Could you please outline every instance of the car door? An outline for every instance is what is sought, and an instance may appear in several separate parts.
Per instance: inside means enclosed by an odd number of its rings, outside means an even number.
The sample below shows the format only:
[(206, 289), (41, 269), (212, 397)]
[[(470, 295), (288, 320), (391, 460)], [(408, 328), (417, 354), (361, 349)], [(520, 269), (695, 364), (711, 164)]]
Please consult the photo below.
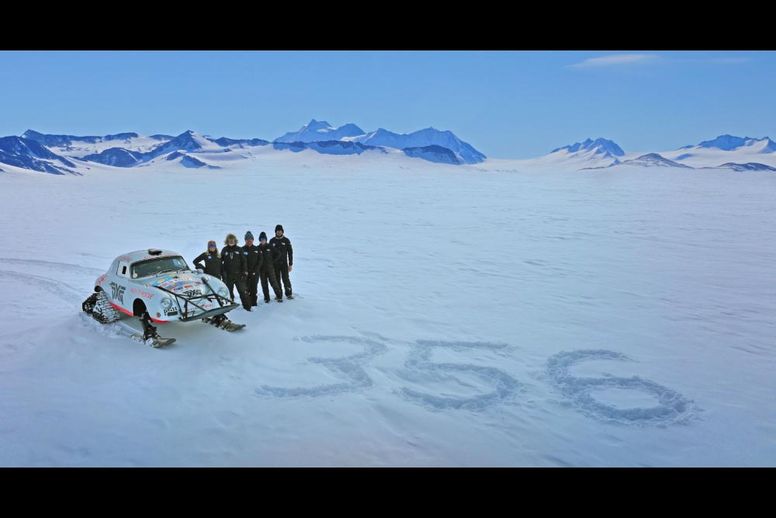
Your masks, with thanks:
[(111, 297), (115, 303), (119, 304), (123, 307), (126, 307), (124, 300), (124, 296), (130, 277), (130, 266), (128, 261), (119, 259), (117, 263), (116, 269), (114, 273), (114, 280), (110, 283), (111, 291)]

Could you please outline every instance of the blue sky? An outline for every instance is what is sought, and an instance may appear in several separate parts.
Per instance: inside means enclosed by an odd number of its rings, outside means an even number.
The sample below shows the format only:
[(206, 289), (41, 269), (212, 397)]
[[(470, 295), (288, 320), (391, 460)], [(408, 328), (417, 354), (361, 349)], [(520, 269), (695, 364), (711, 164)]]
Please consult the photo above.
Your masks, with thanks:
[(451, 130), (489, 156), (522, 158), (541, 155), (556, 147), (589, 137), (611, 137), (627, 151), (650, 151), (672, 149), (723, 134), (776, 137), (776, 52), (628, 52), (0, 52), (0, 135), (20, 134), (29, 128), (48, 133), (101, 134), (129, 131), (178, 134), (188, 128), (214, 136), (275, 138), (316, 118), (337, 125), (352, 121), (367, 131), (381, 127), (404, 133), (429, 126)]

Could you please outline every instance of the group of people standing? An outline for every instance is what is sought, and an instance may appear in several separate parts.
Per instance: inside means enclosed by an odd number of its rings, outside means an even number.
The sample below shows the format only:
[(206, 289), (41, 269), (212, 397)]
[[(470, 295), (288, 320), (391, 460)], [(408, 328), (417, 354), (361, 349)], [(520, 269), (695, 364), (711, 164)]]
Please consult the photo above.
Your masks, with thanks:
[(258, 285), (260, 280), (265, 303), (270, 303), (270, 284), (276, 296), (275, 301), (283, 302), (283, 292), (281, 288), (281, 280), (287, 299), (293, 299), (292, 290), (289, 275), (293, 268), (293, 252), (290, 240), (285, 236), (282, 225), (278, 224), (275, 228), (275, 236), (267, 242), (266, 232), (259, 233), (259, 245), (254, 245), (254, 237), (251, 231), (245, 232), (245, 246), (238, 246), (236, 236), (230, 233), (226, 236), (225, 245), (219, 253), (215, 240), (209, 241), (207, 251), (194, 258), (194, 267), (220, 279), (226, 284), (232, 301), (234, 301), (234, 287), (236, 286), (243, 308), (249, 311), (258, 304)]

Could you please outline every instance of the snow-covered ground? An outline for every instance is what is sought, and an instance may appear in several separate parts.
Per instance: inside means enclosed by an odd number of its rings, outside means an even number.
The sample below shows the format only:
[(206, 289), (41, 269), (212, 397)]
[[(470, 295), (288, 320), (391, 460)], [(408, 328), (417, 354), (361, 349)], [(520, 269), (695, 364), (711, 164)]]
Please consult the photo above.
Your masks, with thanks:
[[(81, 177), (7, 171), (0, 175), (1, 237), (0, 270), (0, 465), (183, 465), (503, 465), (573, 466), (776, 465), (776, 324), (776, 285), (772, 282), (776, 251), (776, 174), (708, 170), (618, 168), (582, 172), (526, 169), (524, 161), (489, 160), (475, 166), (445, 166), (392, 154), (336, 155), (245, 150), (249, 160), (230, 161), (227, 153), (206, 158), (223, 170), (192, 170), (167, 162), (129, 170), (94, 165)], [(208, 240), (272, 230), (280, 222), (294, 245), (293, 300), (229, 314), (247, 328), (232, 335), (200, 323), (166, 325), (159, 330), (178, 342), (158, 351), (128, 339), (120, 325), (102, 326), (79, 311), (95, 280), (120, 253), (147, 247), (177, 249), (191, 262)]]

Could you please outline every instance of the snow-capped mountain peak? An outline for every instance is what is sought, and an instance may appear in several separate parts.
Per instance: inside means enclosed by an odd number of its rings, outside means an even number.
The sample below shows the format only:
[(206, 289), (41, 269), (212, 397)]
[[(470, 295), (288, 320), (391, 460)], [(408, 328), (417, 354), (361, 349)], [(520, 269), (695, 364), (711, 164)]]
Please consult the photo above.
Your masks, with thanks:
[(723, 150), (732, 150), (745, 145), (746, 141), (750, 139), (743, 137), (739, 137), (727, 134), (721, 135), (711, 140), (703, 141), (695, 146), (686, 146), (686, 148), (696, 147), (709, 148), (715, 148)]
[(299, 131), (289, 132), (278, 138), (274, 141), (283, 143), (304, 142), (304, 143), (326, 141), (341, 140), (345, 138), (354, 137), (365, 134), (363, 130), (353, 123), (349, 123), (339, 127), (335, 128), (325, 121), (319, 121), (312, 119), (309, 123), (298, 130)]
[(409, 148), (418, 149), (429, 148), (433, 146), (445, 148), (451, 151), (459, 163), (480, 163), (487, 157), (469, 144), (459, 139), (453, 132), (448, 130), (443, 131), (430, 127), (407, 134), (400, 134), (381, 128), (356, 139), (360, 142), (367, 145), (394, 148), (403, 150)]
[(206, 142), (207, 138), (197, 133), (192, 130), (186, 130), (179, 135), (174, 138), (173, 141), (177, 141), (180, 145), (185, 145), (196, 146), (200, 147)]
[(636, 158), (623, 161), (622, 165), (636, 165), (646, 167), (670, 167), (686, 169), (691, 169), (691, 167), (668, 159), (657, 153), (647, 153)]
[(573, 144), (557, 148), (551, 151), (551, 153), (565, 152), (567, 154), (588, 155), (592, 158), (608, 158), (621, 157), (625, 154), (621, 147), (611, 140), (599, 137), (594, 140), (589, 138), (581, 142), (577, 142)]
[(307, 125), (303, 127), (311, 131), (315, 131), (323, 129), (333, 129), (330, 123), (326, 121), (318, 121), (313, 118)]
[(72, 169), (77, 166), (68, 159), (53, 152), (36, 140), (16, 136), (0, 137), (0, 162), (5, 164), (24, 169), (55, 174), (79, 174)]
[(665, 168), (692, 169), (692, 167), (670, 160), (657, 153), (647, 153), (633, 158), (621, 161), (617, 158), (611, 163), (607, 165), (581, 168), (581, 170), (592, 170), (614, 168), (622, 166), (636, 166), (646, 168), (661, 167)]
[(728, 134), (720, 135), (713, 139), (701, 142), (695, 145), (691, 145), (685, 146), (679, 149), (715, 149), (725, 151), (733, 151), (745, 148), (760, 153), (765, 153), (776, 152), (776, 143), (768, 137), (757, 138), (749, 137), (740, 137)]
[(174, 151), (196, 151), (208, 149), (221, 148), (218, 144), (204, 136), (191, 130), (186, 130), (171, 140), (158, 146), (151, 150), (152, 156), (159, 156)]

